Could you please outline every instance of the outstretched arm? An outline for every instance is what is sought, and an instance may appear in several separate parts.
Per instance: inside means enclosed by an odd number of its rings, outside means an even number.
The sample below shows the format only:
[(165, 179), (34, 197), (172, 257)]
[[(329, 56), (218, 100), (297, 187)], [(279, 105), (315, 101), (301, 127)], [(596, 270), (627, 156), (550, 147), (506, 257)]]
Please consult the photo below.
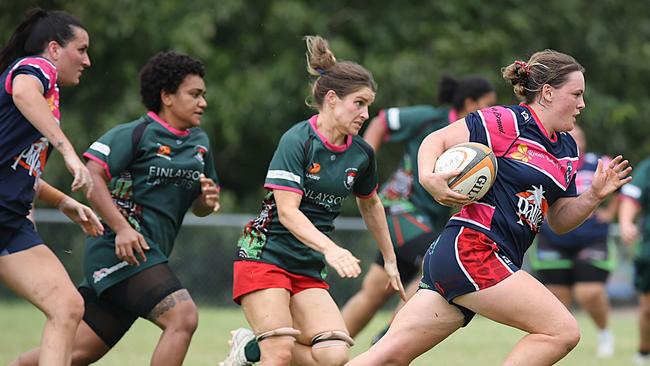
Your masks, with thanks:
[(641, 209), (639, 202), (632, 198), (624, 196), (620, 198), (620, 202), (618, 214), (618, 220), (620, 233), (622, 241), (627, 245), (633, 245), (638, 240), (639, 234), (638, 229), (635, 223), (635, 220)]
[(390, 285), (394, 290), (399, 292), (401, 298), (405, 301), (407, 300), (405, 291), (399, 275), (394, 248), (390, 238), (385, 211), (380, 199), (376, 194), (368, 198), (357, 198), (357, 202), (359, 209), (369, 231), (375, 240), (384, 260), (384, 268), (390, 279)]
[(73, 191), (84, 189), (88, 195), (92, 188), (92, 181), (88, 171), (76, 153), (73, 147), (63, 132), (54, 118), (47, 102), (43, 96), (43, 87), (39, 80), (29, 75), (22, 74), (16, 76), (13, 81), (12, 88), (12, 96), (14, 103), (21, 113), (63, 156), (66, 166), (69, 171), (74, 177), (72, 188)]
[(37, 184), (36, 195), (37, 199), (57, 208), (63, 213), (80, 226), (86, 235), (97, 236), (103, 234), (104, 229), (98, 218), (90, 207), (82, 204), (49, 184), (40, 178)]
[(273, 193), (278, 211), (278, 216), (281, 224), (295, 236), (300, 241), (309, 247), (323, 254), (327, 263), (343, 278), (352, 277), (356, 278), (361, 272), (358, 259), (352, 255), (352, 253), (336, 244), (327, 236), (317, 229), (314, 225), (304, 214), (299, 208), (302, 197), (297, 193), (289, 191), (274, 189)]
[(560, 198), (550, 207), (547, 219), (549, 225), (557, 234), (563, 234), (574, 229), (587, 219), (604, 199), (623, 185), (631, 181), (632, 177), (628, 177), (632, 169), (627, 160), (623, 160), (623, 156), (617, 156), (605, 168), (600, 160), (590, 188), (578, 197), (572, 197)]
[(132, 265), (139, 265), (139, 262), (135, 255), (136, 252), (141, 256), (142, 260), (146, 262), (146, 256), (143, 250), (150, 250), (143, 236), (130, 225), (114, 204), (106, 182), (108, 178), (105, 173), (104, 168), (98, 163), (92, 160), (88, 160), (87, 165), (95, 185), (95, 188), (89, 197), (89, 199), (93, 207), (116, 234), (115, 243), (115, 251), (118, 258), (127, 262)]

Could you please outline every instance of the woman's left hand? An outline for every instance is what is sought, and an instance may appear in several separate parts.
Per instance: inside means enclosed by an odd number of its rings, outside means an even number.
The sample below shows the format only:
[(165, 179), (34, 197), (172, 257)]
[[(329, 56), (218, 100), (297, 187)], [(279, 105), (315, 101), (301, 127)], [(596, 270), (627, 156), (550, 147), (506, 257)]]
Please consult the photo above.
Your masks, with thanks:
[(103, 234), (104, 230), (103, 226), (100, 221), (91, 208), (81, 203), (70, 197), (64, 197), (57, 207), (58, 209), (81, 227), (84, 233), (91, 236), (98, 236)]
[(405, 290), (402, 283), (396, 261), (394, 260), (384, 260), (384, 269), (389, 278), (389, 283), (387, 287), (389, 286), (399, 293), (401, 299), (406, 302), (407, 298)]
[(202, 174), (200, 176), (201, 191), (202, 193), (198, 198), (200, 202), (204, 207), (208, 207), (212, 209), (212, 212), (216, 212), (220, 209), (219, 198), (219, 189), (213, 180)]
[(630, 182), (633, 178), (629, 176), (632, 170), (628, 160), (623, 160), (623, 156), (619, 155), (608, 163), (606, 167), (603, 167), (602, 160), (599, 159), (597, 169), (594, 175), (591, 188), (592, 192), (598, 200), (602, 200), (625, 184)]

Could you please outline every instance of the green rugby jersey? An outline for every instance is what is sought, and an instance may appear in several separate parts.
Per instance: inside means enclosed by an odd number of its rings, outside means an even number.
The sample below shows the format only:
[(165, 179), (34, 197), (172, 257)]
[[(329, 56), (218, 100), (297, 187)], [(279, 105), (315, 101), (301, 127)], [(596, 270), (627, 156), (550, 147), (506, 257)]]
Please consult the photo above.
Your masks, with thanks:
[(334, 230), (333, 220), (339, 215), (343, 201), (352, 193), (362, 198), (370, 197), (375, 193), (377, 186), (376, 164), (372, 148), (359, 136), (347, 136), (345, 145), (337, 146), (330, 143), (316, 130), (317, 114), (308, 120), (296, 124), (283, 135), (274, 154), (268, 170), (264, 187), (271, 190), (263, 201), (261, 213), (258, 217), (247, 224), (238, 242), (238, 252), (236, 260), (254, 260), (273, 264), (294, 273), (324, 279), (327, 274), (323, 255), (305, 245), (296, 238), (280, 223), (272, 190), (287, 190), (303, 195), (299, 208), (318, 230), (328, 235)]
[(636, 256), (641, 259), (650, 260), (650, 157), (641, 162), (638, 166), (634, 168), (632, 181), (622, 187), (621, 192), (624, 196), (629, 197), (637, 201), (641, 205), (642, 227), (641, 233), (642, 237), (636, 249)]
[(130, 266), (115, 256), (115, 234), (106, 224), (103, 236), (87, 238), (84, 262), (85, 285), (94, 288), (98, 294), (113, 285), (147, 268), (167, 261), (186, 212), (201, 192), (199, 177), (201, 173), (218, 183), (208, 136), (199, 127), (180, 131), (172, 127), (152, 111), (135, 121), (114, 127), (92, 144), (84, 154), (86, 158), (97, 162), (104, 167), (107, 176), (110, 180), (108, 187), (115, 205), (133, 228), (143, 235), (151, 249), (145, 252), (148, 262), (140, 262), (140, 266)]
[[(426, 105), (414, 106), (388, 109), (380, 111), (379, 116), (386, 124), (385, 142), (405, 142), (405, 152), (399, 167), (384, 184), (380, 192), (384, 205), (391, 214), (411, 213), (415, 212), (420, 219), (428, 219), (424, 223), (432, 227), (441, 228), (449, 218), (450, 213), (449, 209), (437, 203), (433, 198), (418, 182), (418, 173), (417, 160), (418, 150), (424, 138), (433, 132), (446, 126), (456, 118), (454, 112), (447, 109), (436, 108)], [(420, 235), (421, 231), (413, 232), (414, 236)], [(410, 239), (404, 238), (405, 242)], [(402, 234), (408, 236), (407, 232)]]

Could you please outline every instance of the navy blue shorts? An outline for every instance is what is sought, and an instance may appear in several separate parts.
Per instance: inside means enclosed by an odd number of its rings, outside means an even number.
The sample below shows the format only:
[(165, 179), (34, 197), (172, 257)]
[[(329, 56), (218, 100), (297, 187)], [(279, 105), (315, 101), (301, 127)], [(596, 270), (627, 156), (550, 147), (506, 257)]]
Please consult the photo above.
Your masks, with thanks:
[[(422, 261), (427, 249), (436, 238), (435, 233), (431, 232), (429, 233), (425, 233), (410, 240), (401, 245), (399, 245), (394, 248), (397, 260), (397, 265), (401, 280), (406, 284), (416, 277), (415, 276), (419, 275), (422, 267)], [(384, 266), (383, 255), (378, 251), (374, 263), (382, 267)]]
[(459, 307), (465, 317), (465, 326), (475, 314), (471, 311), (452, 302), (457, 297), (472, 292), (488, 288), (500, 282), (519, 269), (509, 258), (499, 251), (498, 245), (484, 233), (467, 227), (459, 226), (451, 226), (444, 229), (437, 241), (432, 244), (424, 257), (423, 270), (423, 277), (420, 283), (420, 288), (432, 290), (438, 292), (451, 304)]
[(0, 223), (0, 256), (4, 256), (25, 250), (44, 243), (44, 241), (36, 231), (33, 222), (26, 218), (24, 218), (16, 224), (9, 226)]

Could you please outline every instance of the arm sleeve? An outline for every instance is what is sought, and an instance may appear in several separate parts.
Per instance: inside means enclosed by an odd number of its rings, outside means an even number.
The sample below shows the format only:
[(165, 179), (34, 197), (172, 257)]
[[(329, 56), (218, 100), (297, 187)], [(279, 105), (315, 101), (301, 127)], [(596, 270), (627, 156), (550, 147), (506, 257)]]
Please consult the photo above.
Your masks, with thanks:
[(118, 126), (110, 130), (96, 141), (92, 143), (83, 155), (87, 159), (92, 160), (103, 166), (109, 180), (114, 176), (118, 175), (128, 167), (132, 162), (134, 153), (132, 144), (133, 124)]
[(270, 163), (265, 182), (264, 187), (268, 189), (276, 189), (290, 191), (303, 195), (304, 173), (304, 162), (305, 158), (304, 143), (300, 139), (296, 138), (288, 132), (283, 135), (281, 139)]
[(378, 179), (376, 159), (375, 160), (374, 152), (370, 146), (364, 149), (364, 150), (368, 156), (368, 162), (364, 170), (359, 173), (359, 177), (355, 181), (353, 188), (353, 193), (360, 198), (370, 198), (375, 194), (378, 186)]
[(385, 138), (386, 142), (395, 142), (406, 141), (418, 135), (423, 125), (438, 119), (443, 115), (434, 108), (429, 106), (412, 106), (414, 107), (392, 108), (380, 111), (379, 117), (384, 119), (387, 131)]
[(500, 106), (494, 106), (468, 114), (465, 119), (470, 135), (469, 141), (483, 144), (491, 148), (497, 157), (505, 154), (511, 145), (519, 135), (519, 123), (514, 111), (508, 108)]
[(41, 83), (43, 87), (43, 95), (46, 95), (51, 89), (55, 88), (56, 82), (57, 72), (54, 66), (46, 60), (35, 57), (28, 57), (21, 60), (13, 66), (13, 67), (9, 72), (5, 81), (5, 89), (8, 94), (12, 95), (12, 84), (15, 77), (22, 74), (31, 75), (37, 78)]

